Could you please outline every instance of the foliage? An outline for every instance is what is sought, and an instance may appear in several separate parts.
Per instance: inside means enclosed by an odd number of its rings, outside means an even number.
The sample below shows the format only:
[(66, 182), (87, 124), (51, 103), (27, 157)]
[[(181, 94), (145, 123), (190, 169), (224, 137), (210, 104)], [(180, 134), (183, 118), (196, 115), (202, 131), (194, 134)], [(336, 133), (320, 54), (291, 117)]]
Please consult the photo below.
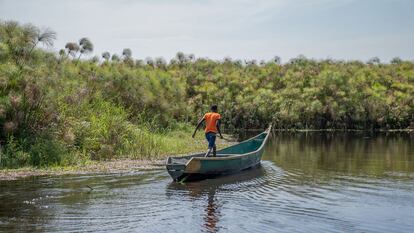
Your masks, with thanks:
[(15, 167), (24, 165), (43, 166), (75, 163), (79, 160), (90, 159), (106, 160), (117, 157), (152, 158), (175, 152), (190, 152), (193, 148), (189, 140), (188, 124), (196, 122), (212, 103), (218, 104), (225, 129), (244, 128), (262, 128), (272, 122), (276, 128), (329, 128), (352, 129), (407, 128), (414, 120), (414, 63), (396, 58), (389, 64), (385, 64), (375, 57), (366, 63), (355, 61), (314, 60), (299, 56), (282, 65), (280, 56), (268, 61), (243, 61), (227, 58), (222, 61), (215, 61), (180, 52), (168, 63), (162, 58), (150, 58), (133, 61), (131, 49), (124, 49), (121, 56), (107, 52), (102, 53), (103, 63), (97, 57), (87, 60), (79, 57), (93, 52), (93, 44), (87, 37), (75, 42), (69, 42), (57, 55), (37, 47), (39, 43), (51, 47), (56, 34), (49, 29), (42, 31), (32, 25), (21, 25), (15, 22), (0, 22), (0, 123), (1, 167)]

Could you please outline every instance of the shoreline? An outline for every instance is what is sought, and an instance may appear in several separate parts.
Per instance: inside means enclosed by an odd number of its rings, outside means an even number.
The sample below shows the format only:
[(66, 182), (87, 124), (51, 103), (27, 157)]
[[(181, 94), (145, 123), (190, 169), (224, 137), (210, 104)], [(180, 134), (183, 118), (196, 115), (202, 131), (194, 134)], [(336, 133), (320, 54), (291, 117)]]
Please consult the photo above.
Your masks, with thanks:
[[(9, 181), (28, 178), (28, 177), (45, 176), (79, 175), (92, 174), (103, 174), (128, 173), (134, 171), (138, 171), (158, 169), (163, 169), (164, 167), (166, 158), (170, 156), (185, 156), (191, 154), (205, 152), (195, 149), (193, 152), (175, 155), (168, 155), (160, 156), (163, 158), (149, 159), (137, 159), (123, 158), (104, 161), (98, 161), (90, 160), (83, 164), (68, 166), (42, 167), (44, 168), (31, 167), (27, 167), (4, 169), (0, 169), (0, 181)], [(366, 130), (351, 130), (329, 129), (273, 129), (272, 132), (370, 132)], [(232, 137), (227, 134), (226, 136), (231, 140), (223, 140), (219, 139), (217, 140), (219, 149), (235, 144), (237, 141)], [(392, 130), (378, 130), (375, 132), (401, 132), (414, 133), (414, 129), (396, 129)], [(255, 129), (245, 130), (246, 131), (255, 131)]]
[[(122, 158), (110, 160), (104, 160), (100, 161), (96, 160), (89, 160), (82, 164), (70, 166), (56, 166), (37, 168), (39, 167), (32, 167), (10, 168), (0, 169), (0, 181), (10, 181), (28, 178), (28, 177), (47, 176), (77, 175), (94, 174), (103, 174), (128, 173), (134, 171), (141, 171), (157, 169), (164, 169), (166, 159), (170, 156), (184, 156), (196, 153), (203, 153), (206, 151), (200, 151), (199, 145), (205, 145), (204, 141), (196, 141), (193, 151), (181, 154), (167, 155), (162, 155), (153, 159), (140, 159)], [(222, 134), (228, 139), (224, 139), (217, 138), (216, 144), (219, 150), (237, 143), (236, 139), (232, 135)]]
[(128, 173), (134, 171), (150, 170), (162, 168), (165, 164), (165, 160), (158, 159), (156, 160), (144, 160), (122, 159), (116, 159), (118, 160), (104, 161), (90, 161), (84, 165), (71, 166), (53, 167), (41, 168), (31, 167), (27, 167), (12, 169), (6, 169), (0, 170), (0, 181), (9, 181), (27, 178), (29, 177), (46, 176), (78, 175), (93, 174), (105, 174), (124, 173)]

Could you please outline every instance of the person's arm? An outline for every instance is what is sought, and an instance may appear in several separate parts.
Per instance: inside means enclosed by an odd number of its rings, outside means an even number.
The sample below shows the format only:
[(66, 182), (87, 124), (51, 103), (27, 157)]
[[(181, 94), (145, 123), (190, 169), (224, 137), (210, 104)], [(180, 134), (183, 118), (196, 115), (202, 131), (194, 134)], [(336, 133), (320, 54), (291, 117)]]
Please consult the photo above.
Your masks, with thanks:
[(217, 128), (219, 134), (221, 139), (223, 139), (223, 137), (221, 133), (220, 127), (221, 121), (222, 120), (218, 119), (216, 124)]
[(198, 129), (204, 121), (205, 120), (203, 116), (202, 120), (201, 118), (198, 123), (192, 136), (192, 138), (194, 138), (196, 133)]

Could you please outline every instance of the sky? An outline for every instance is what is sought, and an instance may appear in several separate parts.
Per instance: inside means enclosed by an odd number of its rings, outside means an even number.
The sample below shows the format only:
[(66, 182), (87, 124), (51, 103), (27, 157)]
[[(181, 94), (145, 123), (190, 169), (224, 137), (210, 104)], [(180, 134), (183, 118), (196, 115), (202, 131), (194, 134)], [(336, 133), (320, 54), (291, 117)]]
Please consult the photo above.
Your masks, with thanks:
[(243, 59), (269, 60), (276, 56), (282, 57), (282, 63), (300, 55), (316, 59), (367, 60), (373, 57), (379, 57), (384, 63), (395, 57), (414, 61), (414, 0), (408, 0), (150, 0), (146, 1), (134, 0), (0, 0), (0, 20), (15, 20), (21, 23), (31, 23), (41, 28), (50, 28), (57, 32), (57, 39), (53, 49), (57, 51), (65, 46), (66, 42), (74, 42), (83, 37), (88, 37), (95, 44), (94, 54), (99, 55), (105, 51), (120, 54), (124, 48), (130, 48), (134, 58), (141, 59), (148, 57), (162, 57), (169, 60), (179, 51), (199, 57), (206, 57), (214, 59), (221, 59), (228, 57), (235, 59)]

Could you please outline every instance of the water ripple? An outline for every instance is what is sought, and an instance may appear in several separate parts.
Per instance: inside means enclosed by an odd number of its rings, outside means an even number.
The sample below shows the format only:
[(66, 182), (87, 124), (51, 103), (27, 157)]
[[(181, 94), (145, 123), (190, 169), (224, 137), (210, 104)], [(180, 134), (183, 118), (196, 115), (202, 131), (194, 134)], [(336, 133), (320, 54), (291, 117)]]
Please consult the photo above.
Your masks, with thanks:
[(385, 177), (367, 174), (357, 175), (350, 173), (316, 169), (311, 172), (293, 167), (282, 167), (271, 161), (263, 161), (261, 167), (225, 177), (184, 184), (173, 183), (164, 170), (136, 172), (129, 174), (92, 175), (42, 178), (3, 184), (0, 196), (0, 231), (61, 232), (112, 232), (116, 231), (131, 232), (305, 232), (411, 232), (414, 227), (414, 181), (401, 174), (389, 174)]

